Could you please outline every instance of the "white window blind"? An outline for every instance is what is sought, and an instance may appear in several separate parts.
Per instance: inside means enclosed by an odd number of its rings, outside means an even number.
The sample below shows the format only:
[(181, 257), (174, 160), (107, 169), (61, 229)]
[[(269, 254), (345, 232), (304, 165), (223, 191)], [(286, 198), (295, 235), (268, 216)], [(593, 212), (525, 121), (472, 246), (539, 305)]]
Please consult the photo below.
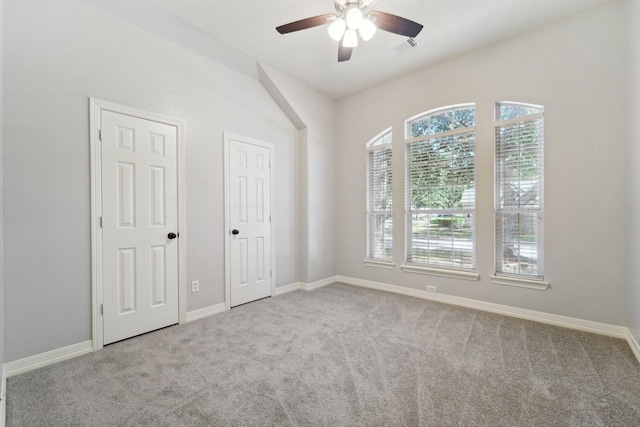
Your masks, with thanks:
[(367, 206), (367, 260), (390, 262), (393, 260), (392, 215), (392, 129), (388, 129), (368, 143), (366, 152)]
[(406, 158), (406, 264), (443, 269), (475, 270), (475, 108), (472, 104), (449, 107), (430, 112), (407, 121)]
[(495, 152), (495, 265), (496, 275), (514, 276), (529, 279), (543, 279), (544, 194), (544, 156), (543, 152), (544, 134), (543, 107), (529, 104), (511, 103), (498, 103), (496, 107)]

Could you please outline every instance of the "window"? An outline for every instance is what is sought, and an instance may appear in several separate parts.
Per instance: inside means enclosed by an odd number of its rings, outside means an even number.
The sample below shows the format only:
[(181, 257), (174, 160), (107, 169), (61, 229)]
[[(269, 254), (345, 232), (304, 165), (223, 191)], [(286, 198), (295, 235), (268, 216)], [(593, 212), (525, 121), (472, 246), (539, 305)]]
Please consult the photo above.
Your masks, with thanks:
[[(424, 272), (429, 273), (428, 269), (439, 269), (475, 270), (474, 226), (475, 220), (475, 105), (465, 104), (431, 111), (406, 122), (406, 262), (405, 271), (422, 272), (410, 266), (426, 268)], [(476, 280), (478, 275), (470, 275)]]
[(393, 259), (392, 214), (392, 130), (388, 129), (368, 143), (366, 150), (367, 232), (367, 261), (374, 261), (367, 265), (384, 266), (384, 263), (391, 263)]
[(543, 280), (543, 271), (544, 183), (543, 179), (544, 165), (543, 161), (544, 125), (543, 106), (505, 102), (496, 104), (495, 151), (495, 265), (496, 276), (508, 276), (523, 279)]

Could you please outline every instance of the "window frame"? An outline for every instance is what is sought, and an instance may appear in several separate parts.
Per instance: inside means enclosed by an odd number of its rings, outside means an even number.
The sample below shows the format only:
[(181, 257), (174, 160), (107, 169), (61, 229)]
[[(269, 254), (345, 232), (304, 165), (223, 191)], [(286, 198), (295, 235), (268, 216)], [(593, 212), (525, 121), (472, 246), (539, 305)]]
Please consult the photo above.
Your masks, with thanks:
[[(521, 287), (540, 290), (547, 290), (550, 284), (544, 280), (544, 216), (545, 212), (544, 197), (544, 150), (545, 140), (544, 129), (545, 125), (544, 106), (540, 105), (518, 102), (503, 101), (494, 103), (494, 213), (493, 217), (494, 225), (494, 273), (491, 277), (493, 284)], [(501, 132), (518, 125), (525, 126), (529, 123), (541, 132), (541, 137), (537, 137), (535, 146), (538, 167), (536, 183), (538, 190), (536, 206), (502, 207), (501, 198), (504, 182), (501, 178), (502, 169), (501, 164), (505, 156), (501, 154)], [(504, 271), (504, 229), (500, 218), (509, 214), (519, 216), (524, 214), (535, 215), (535, 230), (536, 266), (537, 274)], [(501, 110), (503, 106), (518, 108), (516, 117), (502, 119)], [(518, 246), (524, 241), (519, 233), (517, 242)], [(521, 109), (533, 110), (521, 116)], [(518, 165), (518, 175), (521, 176), (521, 167)], [(517, 220), (518, 228), (522, 222)]]
[[(404, 264), (400, 267), (406, 272), (471, 280), (478, 280), (479, 276), (476, 271), (477, 267), (476, 244), (476, 228), (477, 216), (475, 187), (477, 183), (476, 152), (476, 116), (477, 108), (475, 103), (465, 103), (441, 107), (424, 112), (405, 120), (405, 225)], [(450, 209), (414, 209), (413, 204), (411, 175), (413, 171), (411, 164), (412, 147), (417, 143), (446, 139), (468, 134), (472, 137), (473, 175), (473, 204), (472, 208)], [(472, 219), (471, 226), (471, 267), (447, 265), (426, 262), (417, 262), (413, 259), (414, 249), (413, 242), (414, 238), (413, 221), (413, 215), (457, 215), (470, 213)], [(452, 112), (451, 129), (441, 132), (433, 133), (429, 132), (425, 135), (414, 137), (412, 131), (412, 125), (421, 120), (425, 120), (444, 115)], [(454, 128), (455, 111), (473, 109), (473, 126)], [(456, 248), (452, 242), (452, 251)]]
[[(393, 254), (393, 128), (389, 127), (367, 142), (365, 152), (366, 209), (366, 251), (364, 264), (368, 266), (389, 269), (393, 269), (395, 266)], [(377, 209), (373, 206), (375, 198), (373, 192), (376, 191), (376, 187), (372, 185), (371, 158), (371, 153), (384, 152), (388, 162), (388, 169), (385, 169), (387, 183), (390, 187), (391, 200), (387, 204), (386, 209)], [(371, 220), (373, 215), (388, 215), (391, 226), (391, 255), (388, 257), (377, 257), (374, 249), (375, 241), (381, 237), (376, 235), (376, 230)], [(382, 238), (383, 251), (385, 251), (385, 228), (383, 225)]]

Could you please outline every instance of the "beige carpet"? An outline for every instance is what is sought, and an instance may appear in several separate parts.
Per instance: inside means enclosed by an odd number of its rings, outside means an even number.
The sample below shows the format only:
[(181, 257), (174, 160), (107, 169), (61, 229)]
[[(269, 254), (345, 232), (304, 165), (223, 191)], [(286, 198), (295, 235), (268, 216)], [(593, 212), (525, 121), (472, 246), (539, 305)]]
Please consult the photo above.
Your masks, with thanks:
[(8, 379), (7, 426), (477, 426), (640, 426), (640, 367), (625, 341), (393, 294), (336, 284), (310, 292), (299, 291), (251, 303), (203, 320), (166, 329), (108, 346), (102, 351)]

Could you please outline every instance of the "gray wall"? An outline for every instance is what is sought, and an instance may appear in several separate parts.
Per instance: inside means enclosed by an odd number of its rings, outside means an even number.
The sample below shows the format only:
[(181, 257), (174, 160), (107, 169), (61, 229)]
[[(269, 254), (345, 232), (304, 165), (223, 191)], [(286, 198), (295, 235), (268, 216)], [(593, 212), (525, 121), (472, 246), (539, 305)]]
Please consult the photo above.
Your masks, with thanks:
[(287, 75), (265, 64), (261, 64), (264, 71), (306, 127), (299, 134), (300, 149), (298, 158), (299, 170), (300, 218), (300, 276), (302, 282), (309, 283), (335, 276), (337, 270), (336, 261), (336, 218), (335, 195), (336, 188), (335, 171), (335, 102)]
[(629, 80), (629, 106), (628, 121), (629, 125), (630, 169), (631, 174), (630, 181), (629, 249), (630, 258), (629, 262), (630, 268), (629, 277), (630, 286), (629, 290), (628, 307), (629, 312), (628, 325), (636, 341), (640, 342), (640, 165), (640, 40), (640, 1), (628, 0), (628, 9), (630, 37), (629, 68), (628, 72)]
[[(629, 199), (625, 109), (627, 88), (623, 70), (626, 66), (626, 20), (623, 3), (613, 2), (583, 14), (496, 45), (486, 48), (342, 100), (337, 107), (337, 143), (340, 149), (336, 163), (338, 188), (337, 194), (338, 254), (338, 274), (424, 290), (426, 285), (435, 285), (441, 293), (618, 325), (625, 325), (628, 290), (627, 224)], [(403, 157), (403, 127), (405, 119), (433, 108), (467, 102), (477, 103), (477, 269), (482, 279), (476, 282), (405, 273), (399, 268), (404, 256)], [(546, 184), (545, 277), (552, 285), (547, 291), (492, 285), (489, 277), (493, 272), (493, 104), (497, 101), (519, 101), (545, 105), (545, 164)], [(394, 254), (396, 265), (395, 270), (383, 270), (362, 265), (365, 254), (365, 143), (390, 125), (394, 130)]]
[[(276, 201), (277, 256), (279, 260), (296, 259), (298, 234), (290, 224), (299, 222), (296, 190), (297, 174), (297, 131), (255, 78), (239, 73), (113, 17), (78, 0), (30, 0), (8, 0), (6, 4), (5, 119), (5, 206), (6, 360), (11, 361), (91, 339), (90, 202), (89, 122), (88, 97), (94, 97), (165, 115), (182, 118), (186, 124), (188, 281), (200, 279), (200, 293), (189, 293), (188, 306), (189, 311), (224, 302), (223, 165), (223, 130), (274, 143), (276, 170), (274, 193)], [(277, 286), (300, 281), (296, 263), (277, 262)]]

